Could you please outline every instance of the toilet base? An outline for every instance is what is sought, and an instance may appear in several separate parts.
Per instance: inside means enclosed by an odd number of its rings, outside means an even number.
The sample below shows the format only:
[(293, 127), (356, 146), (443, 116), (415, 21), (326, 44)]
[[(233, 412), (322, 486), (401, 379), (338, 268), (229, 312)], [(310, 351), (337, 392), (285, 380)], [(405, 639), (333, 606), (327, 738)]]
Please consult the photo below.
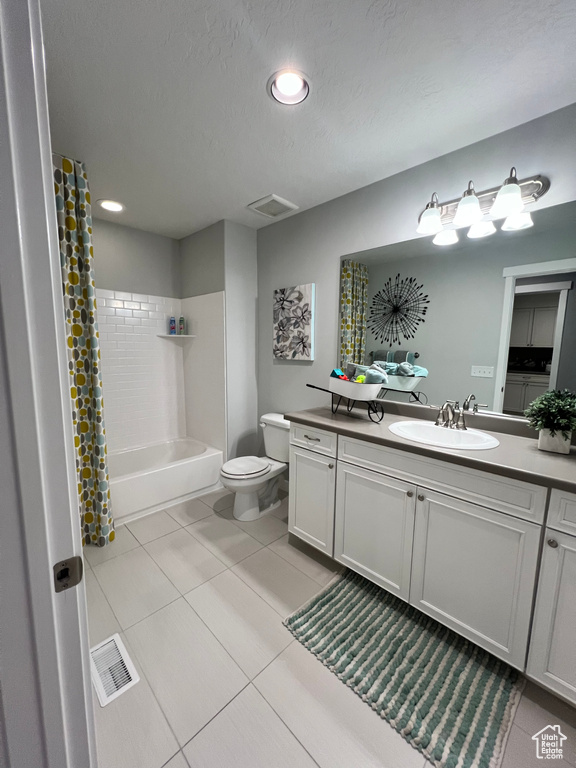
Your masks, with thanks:
[(261, 491), (246, 493), (236, 492), (234, 502), (233, 511), (233, 515), (235, 519), (246, 522), (254, 521), (280, 507), (281, 501), (278, 497), (278, 490), (280, 478), (278, 477), (270, 480)]

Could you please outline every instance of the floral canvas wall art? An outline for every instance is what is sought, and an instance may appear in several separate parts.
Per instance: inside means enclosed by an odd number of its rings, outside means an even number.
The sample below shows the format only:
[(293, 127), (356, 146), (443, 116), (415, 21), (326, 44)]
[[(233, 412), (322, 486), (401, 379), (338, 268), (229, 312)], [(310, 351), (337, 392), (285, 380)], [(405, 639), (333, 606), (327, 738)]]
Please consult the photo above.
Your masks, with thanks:
[(288, 360), (314, 360), (314, 305), (315, 283), (274, 290), (273, 317), (273, 353), (276, 358)]

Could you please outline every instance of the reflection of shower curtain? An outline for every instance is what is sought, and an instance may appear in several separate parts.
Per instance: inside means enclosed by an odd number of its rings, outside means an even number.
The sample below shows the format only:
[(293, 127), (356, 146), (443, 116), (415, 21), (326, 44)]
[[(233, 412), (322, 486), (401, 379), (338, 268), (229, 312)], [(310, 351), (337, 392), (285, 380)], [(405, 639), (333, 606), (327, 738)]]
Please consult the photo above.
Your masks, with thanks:
[(115, 535), (111, 513), (99, 348), (93, 261), (91, 204), (86, 172), (83, 164), (54, 154), (53, 163), (67, 340), (68, 362), (78, 485), (79, 506), (83, 544), (103, 546), (114, 540)]
[(363, 365), (365, 361), (367, 303), (368, 285), (368, 269), (366, 265), (349, 260), (343, 260), (341, 268), (340, 291), (340, 367), (345, 367), (347, 361)]

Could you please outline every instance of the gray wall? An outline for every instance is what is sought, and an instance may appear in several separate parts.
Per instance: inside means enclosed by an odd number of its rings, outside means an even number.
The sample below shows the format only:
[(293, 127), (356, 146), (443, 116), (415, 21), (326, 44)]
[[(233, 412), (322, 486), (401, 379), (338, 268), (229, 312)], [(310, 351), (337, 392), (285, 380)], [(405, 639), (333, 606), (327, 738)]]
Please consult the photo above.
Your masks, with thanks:
[(257, 368), (256, 364), (257, 272), (256, 232), (245, 226), (225, 221), (225, 282), (226, 338), (227, 404), (227, 442), (229, 458), (258, 453)]
[[(576, 143), (573, 139), (573, 128), (576, 123), (576, 104), (531, 122), (296, 215), (258, 231), (259, 359), (259, 413), (274, 410), (286, 411), (326, 404), (329, 396), (306, 388), (306, 382), (325, 387), (329, 373), (337, 361), (339, 262), (344, 255), (414, 238), (418, 216), (434, 191), (444, 200), (459, 197), (472, 177), (478, 190), (498, 185), (506, 177), (512, 164), (516, 165), (520, 178), (536, 173), (549, 175), (552, 188), (539, 204), (539, 209), (576, 199)], [(308, 282), (316, 282), (316, 362), (301, 365), (273, 360), (271, 347), (272, 289)], [(461, 284), (469, 285), (472, 277)]]
[(224, 236), (224, 221), (220, 221), (179, 241), (181, 264), (181, 284), (179, 296), (183, 298), (218, 292), (225, 290)]
[[(420, 388), (427, 394), (430, 404), (452, 398), (462, 402), (469, 393), (475, 393), (478, 402), (493, 406), (494, 378), (471, 377), (471, 366), (476, 365), (496, 367), (501, 327), (505, 281), (501, 274), (506, 267), (574, 257), (573, 233), (567, 230), (538, 232), (537, 225), (525, 233), (498, 233), (489, 238), (469, 244), (455, 251), (439, 249), (432, 255), (407, 259), (397, 259), (378, 264), (369, 264), (369, 306), (373, 296), (389, 279), (400, 273), (402, 277), (415, 277), (430, 300), (424, 321), (409, 344), (403, 343), (400, 347), (420, 352), (418, 362), (429, 369), (430, 375)], [(385, 348), (368, 330), (368, 350)], [(545, 282), (558, 281), (558, 275), (546, 277)], [(571, 386), (576, 387), (576, 379)]]
[(99, 219), (93, 219), (94, 260), (97, 288), (150, 295), (180, 297), (180, 262), (179, 243), (174, 239), (139, 230)]

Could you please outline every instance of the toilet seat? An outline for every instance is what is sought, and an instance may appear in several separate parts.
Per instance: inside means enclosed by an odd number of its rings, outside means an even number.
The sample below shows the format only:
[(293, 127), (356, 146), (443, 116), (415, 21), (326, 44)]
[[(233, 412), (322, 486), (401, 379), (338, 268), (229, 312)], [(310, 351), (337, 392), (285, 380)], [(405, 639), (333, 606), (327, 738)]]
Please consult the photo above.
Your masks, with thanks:
[(249, 478), (256, 478), (264, 475), (270, 472), (270, 463), (265, 459), (253, 456), (246, 456), (233, 459), (227, 462), (222, 466), (221, 473), (223, 476), (236, 479)]

